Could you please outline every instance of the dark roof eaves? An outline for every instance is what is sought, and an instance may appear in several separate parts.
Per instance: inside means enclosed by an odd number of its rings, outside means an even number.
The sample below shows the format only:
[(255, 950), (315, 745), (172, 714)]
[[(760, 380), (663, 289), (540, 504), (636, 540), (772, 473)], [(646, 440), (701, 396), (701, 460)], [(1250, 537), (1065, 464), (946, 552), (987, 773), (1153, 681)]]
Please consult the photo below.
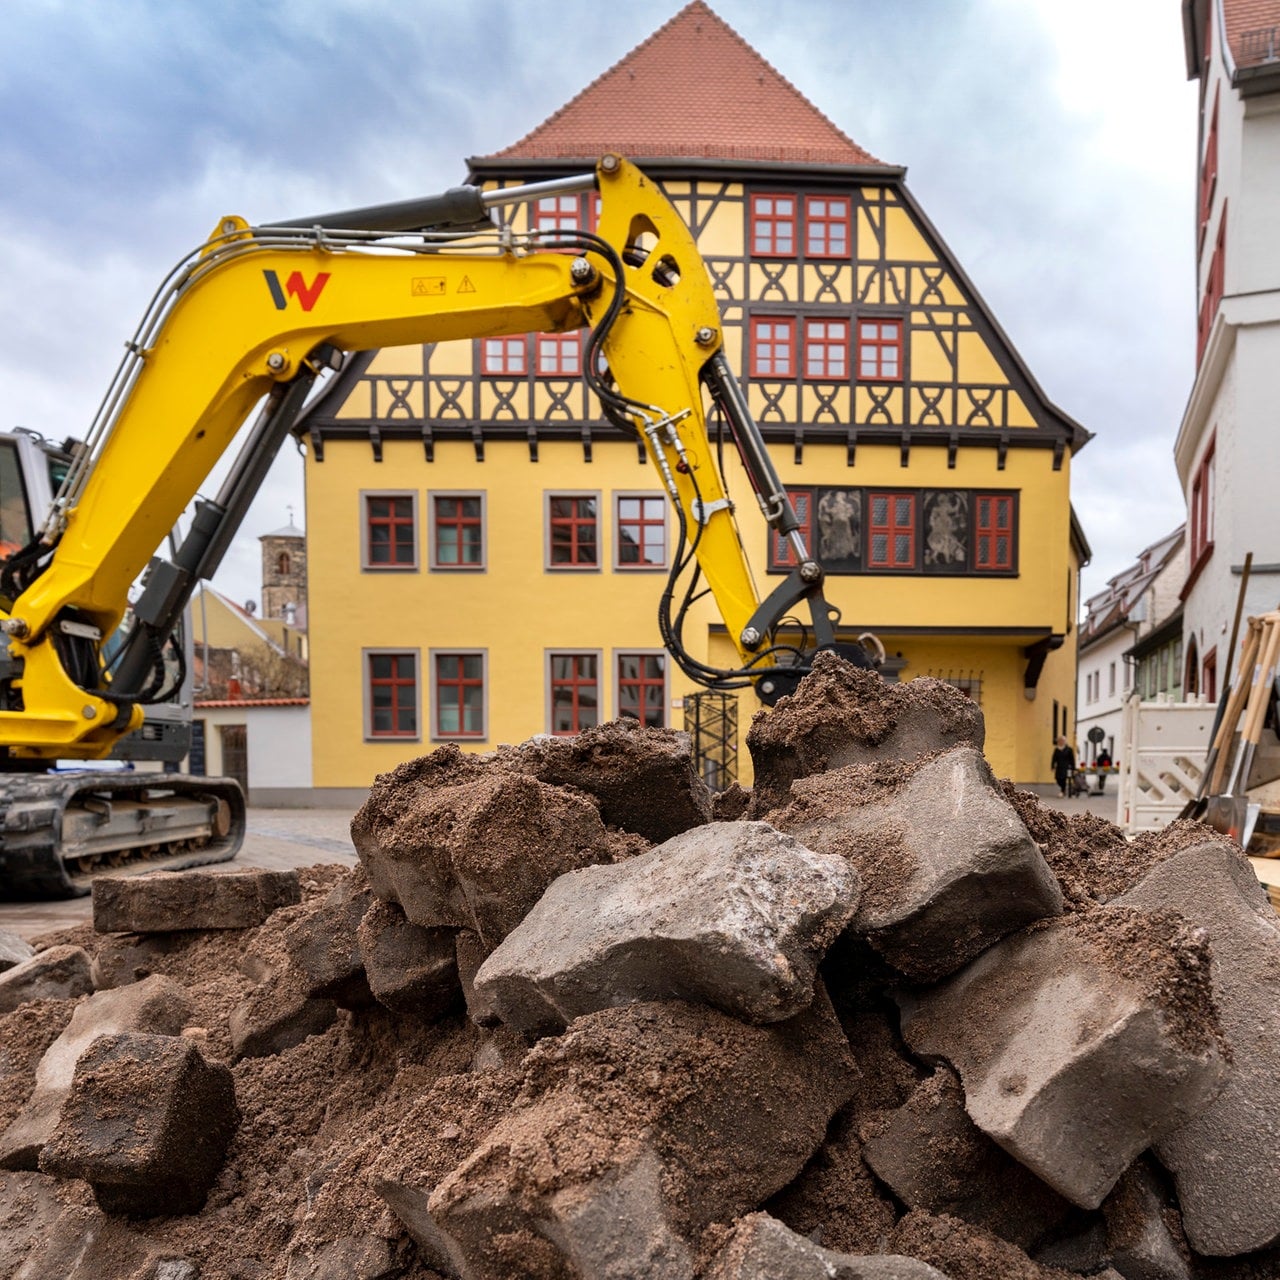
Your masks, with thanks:
[[(837, 164), (822, 162), (711, 158), (680, 156), (649, 156), (630, 154), (624, 157), (652, 177), (675, 176), (684, 178), (699, 171), (733, 172), (760, 177), (776, 174), (786, 176), (802, 175), (827, 176), (836, 179), (900, 183), (905, 179), (907, 167), (883, 164)], [(470, 179), (489, 173), (496, 175), (573, 172), (594, 169), (599, 156), (533, 158), (474, 156), (466, 159)]]

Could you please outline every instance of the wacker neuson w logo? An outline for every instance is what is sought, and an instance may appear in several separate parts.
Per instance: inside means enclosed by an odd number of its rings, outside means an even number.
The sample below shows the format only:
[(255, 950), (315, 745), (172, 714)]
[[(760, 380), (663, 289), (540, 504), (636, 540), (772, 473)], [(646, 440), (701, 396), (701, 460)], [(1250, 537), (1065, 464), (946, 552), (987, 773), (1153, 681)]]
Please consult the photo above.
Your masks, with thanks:
[(310, 312), (314, 306), (330, 277), (330, 272), (318, 272), (310, 284), (306, 283), (301, 272), (296, 270), (291, 273), (282, 287), (278, 274), (273, 270), (264, 270), (263, 273), (277, 310), (286, 310), (290, 296), (296, 298), (304, 312)]

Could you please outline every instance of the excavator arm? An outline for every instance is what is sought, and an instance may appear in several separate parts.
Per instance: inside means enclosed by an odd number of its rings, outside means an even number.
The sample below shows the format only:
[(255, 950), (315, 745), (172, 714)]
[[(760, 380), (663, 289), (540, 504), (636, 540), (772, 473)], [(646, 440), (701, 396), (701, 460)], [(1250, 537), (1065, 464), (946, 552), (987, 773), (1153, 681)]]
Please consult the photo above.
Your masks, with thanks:
[[(462, 188), (437, 198), (256, 228), (231, 217), (166, 281), (128, 350), (87, 441), (36, 541), (9, 560), (0, 576), (0, 630), (8, 636), (12, 675), (0, 711), (0, 741), (11, 759), (97, 758), (143, 720), (142, 704), (162, 693), (162, 646), (198, 580), (210, 577), (319, 373), (343, 352), (428, 342), (591, 327), (586, 374), (612, 421), (641, 439), (677, 510), (683, 545), (714, 596), (742, 662), (734, 671), (715, 671), (686, 654), (668, 610), (663, 636), (688, 674), (706, 684), (733, 687), (795, 661), (795, 653), (771, 647), (774, 627), (806, 599), (817, 648), (834, 642), (834, 621), (821, 593), (822, 573), (800, 537), (798, 522), (723, 354), (719, 312), (705, 267), (688, 228), (652, 182), (620, 157), (605, 156), (594, 175), (495, 191)], [(757, 597), (708, 432), (703, 386), (724, 414), (768, 524), (790, 540), (799, 566), (763, 604)], [(592, 185), (602, 193), (597, 231), (521, 235), (482, 219), (503, 206)], [(216, 498), (197, 501), (191, 530), (171, 560), (151, 559), (256, 406), (262, 404), (253, 430)], [(148, 569), (127, 640), (109, 662), (101, 649), (124, 616), (129, 588)]]

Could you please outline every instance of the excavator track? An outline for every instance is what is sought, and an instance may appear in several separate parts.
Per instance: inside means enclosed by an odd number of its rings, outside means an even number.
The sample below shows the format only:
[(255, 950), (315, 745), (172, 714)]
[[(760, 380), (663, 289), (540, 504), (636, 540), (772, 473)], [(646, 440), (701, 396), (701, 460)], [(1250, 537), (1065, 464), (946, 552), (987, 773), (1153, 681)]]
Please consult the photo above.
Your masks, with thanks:
[(88, 773), (77, 774), (0, 774), (0, 898), (12, 900), (63, 898), (87, 895), (94, 875), (114, 870), (176, 870), (234, 859), (243, 841), (246, 821), (244, 793), (233, 779), (170, 774)]

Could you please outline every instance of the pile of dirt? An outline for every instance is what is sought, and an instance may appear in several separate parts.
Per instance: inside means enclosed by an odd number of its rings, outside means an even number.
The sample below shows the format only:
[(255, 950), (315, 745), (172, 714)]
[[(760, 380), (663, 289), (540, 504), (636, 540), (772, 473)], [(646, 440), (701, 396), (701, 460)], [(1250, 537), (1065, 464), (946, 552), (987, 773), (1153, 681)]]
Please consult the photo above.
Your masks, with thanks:
[[(362, 865), (300, 872), (299, 899), (252, 928), (110, 935), (85, 926), (36, 941), (88, 952), (96, 991), (78, 999), (34, 998), (0, 1019), (0, 1138), (38, 1102), (66, 1131), (95, 1110), (60, 1106), (92, 1025), (118, 1043), (158, 1034), (139, 1013), (125, 1026), (119, 1000), (144, 982), (169, 981), (188, 1003), (182, 1036), (231, 1073), (240, 1122), (199, 1212), (167, 1217), (103, 1213), (90, 1168), (53, 1175), (19, 1155), (0, 1174), (0, 1223), (23, 1224), (0, 1243), (0, 1271), (142, 1280), (597, 1280), (895, 1274), (961, 1280), (1280, 1278), (1280, 1198), (1262, 1184), (1237, 1238), (1196, 1219), (1217, 1196), (1159, 1157), (1178, 1148), (1184, 1119), (1280, 1073), (1280, 1049), (1231, 1034), (1258, 991), (1238, 992), (1217, 957), (1244, 945), (1262, 982), (1280, 983), (1280, 928), (1247, 891), (1227, 910), (1220, 881), (1205, 882), (1213, 910), (1195, 907), (1197, 865), (1241, 856), (1192, 823), (1132, 843), (1097, 819), (1065, 818), (971, 764), (983, 732), (972, 703), (934, 681), (894, 687), (827, 657), (794, 695), (751, 726), (757, 790), (712, 798), (679, 735), (613, 724), (566, 742), (539, 740), (477, 758), (446, 748), (380, 778), (352, 827)], [(662, 945), (624, 934), (655, 895), (655, 860), (694, 856), (702, 830), (754, 854), (750, 873), (710, 888), (693, 874), (680, 912), (662, 898)], [(806, 1004), (779, 1014), (662, 992), (662, 972), (687, 971), (693, 953), (707, 981), (746, 988), (803, 972)], [(509, 983), (518, 953), (534, 982), (578, 1012), (563, 1030), (526, 1036), (501, 1020), (496, 973)], [(620, 907), (594, 922), (584, 957), (550, 906), (571, 895), (579, 917), (596, 866), (609, 866)], [(967, 809), (933, 837), (921, 830), (920, 779), (953, 778)], [(111, 1091), (112, 1123), (156, 1131), (160, 1083), (131, 1100)], [(812, 834), (807, 849), (758, 858), (761, 820)], [(751, 908), (752, 947), (729, 947), (716, 892)], [(1144, 907), (1152, 876), (1178, 874), (1180, 910)], [(1249, 1094), (1242, 1104), (1262, 1130), (1280, 1124), (1275, 1102)], [(912, 929), (930, 937), (925, 959), (903, 939)], [(391, 996), (386, 972), (393, 958), (406, 977)]]

